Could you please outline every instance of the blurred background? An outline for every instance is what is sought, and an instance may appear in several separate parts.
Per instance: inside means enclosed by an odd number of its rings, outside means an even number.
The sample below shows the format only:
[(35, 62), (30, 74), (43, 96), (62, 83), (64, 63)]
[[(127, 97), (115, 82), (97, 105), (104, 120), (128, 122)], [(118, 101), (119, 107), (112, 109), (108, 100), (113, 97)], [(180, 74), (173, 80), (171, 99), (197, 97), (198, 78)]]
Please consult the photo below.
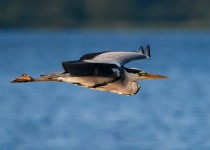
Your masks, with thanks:
[[(157, 1), (147, 0), (66, 0), (29, 0), (0, 0), (0, 113), (0, 149), (5, 150), (70, 150), (91, 150), (95, 149), (104, 150), (187, 150), (210, 149), (210, 78), (209, 61), (210, 49), (210, 19), (209, 2), (205, 0), (161, 0)], [(148, 43), (151, 47), (152, 60), (142, 60), (129, 63), (126, 67), (136, 67), (145, 71), (170, 76), (165, 80), (146, 81), (140, 82), (142, 88), (137, 95), (128, 97), (111, 93), (96, 91), (65, 83), (42, 83), (10, 84), (9, 81), (25, 72), (36, 78), (41, 74), (52, 72), (63, 71), (61, 61), (76, 60), (86, 53), (111, 50), (134, 51), (141, 46), (145, 47)]]
[(50, 2), (47, 0), (29, 0), (31, 1), (23, 0), (0, 0), (0, 27), (5, 28), (79, 28), (98, 27), (111, 28), (115, 27), (117, 28), (138, 27), (136, 28), (145, 27), (160, 27), (164, 28), (173, 27), (209, 27), (210, 23), (210, 13), (208, 9), (209, 4), (208, 0), (170, 0), (172, 1), (164, 0), (157, 1), (151, 0), (102, 0), (98, 1), (94, 0), (51, 0)]

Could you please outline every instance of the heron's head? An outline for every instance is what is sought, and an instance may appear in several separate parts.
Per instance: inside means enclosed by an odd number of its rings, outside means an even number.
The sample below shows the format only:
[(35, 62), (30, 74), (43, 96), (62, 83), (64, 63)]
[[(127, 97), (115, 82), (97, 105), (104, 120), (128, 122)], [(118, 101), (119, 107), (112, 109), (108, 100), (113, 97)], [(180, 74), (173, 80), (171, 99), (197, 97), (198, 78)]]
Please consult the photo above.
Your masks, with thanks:
[(160, 79), (164, 79), (169, 77), (157, 74), (148, 73), (135, 68), (126, 68), (126, 72), (127, 71), (129, 75), (128, 75), (130, 79), (131, 80), (135, 81), (140, 80), (147, 80)]

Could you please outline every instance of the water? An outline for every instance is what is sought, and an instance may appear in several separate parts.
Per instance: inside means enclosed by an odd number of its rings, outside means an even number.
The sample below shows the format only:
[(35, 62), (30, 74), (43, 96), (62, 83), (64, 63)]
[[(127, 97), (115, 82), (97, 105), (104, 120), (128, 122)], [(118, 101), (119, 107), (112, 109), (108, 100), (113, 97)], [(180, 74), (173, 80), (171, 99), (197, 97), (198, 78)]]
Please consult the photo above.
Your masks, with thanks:
[[(179, 149), (187, 150), (210, 149), (210, 78), (209, 80), (210, 72), (209, 66), (210, 62), (210, 32), (200, 31), (146, 31), (142, 32), (126, 31), (76, 31), (72, 30), (64, 31), (34, 31), (25, 30), (21, 31), (0, 31), (0, 68), (1, 72), (0, 85), (1, 90), (0, 97), (0, 150), (67, 150), (71, 149), (76, 150), (91, 150), (95, 149), (106, 150), (137, 150), (141, 149), (150, 150), (174, 150)], [(10, 84), (9, 81), (24, 73), (37, 77), (41, 74), (56, 71), (62, 71), (61, 62), (68, 60), (76, 60), (82, 55), (89, 52), (95, 52), (107, 50), (136, 50), (140, 46), (146, 46), (149, 42), (151, 49), (152, 60), (145, 60), (133, 62), (127, 65), (130, 67), (136, 67), (149, 72), (157, 73), (171, 77), (167, 80), (145, 81), (140, 83), (142, 87), (139, 93), (134, 96), (128, 97), (110, 93), (91, 90), (76, 86), (64, 83), (42, 83)]]

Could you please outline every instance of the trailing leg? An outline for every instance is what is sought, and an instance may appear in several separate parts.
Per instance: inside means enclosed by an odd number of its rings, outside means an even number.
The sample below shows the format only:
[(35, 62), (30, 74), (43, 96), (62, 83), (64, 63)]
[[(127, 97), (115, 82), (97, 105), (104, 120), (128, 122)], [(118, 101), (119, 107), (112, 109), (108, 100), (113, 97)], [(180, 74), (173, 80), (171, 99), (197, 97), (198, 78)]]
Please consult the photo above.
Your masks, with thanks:
[(52, 74), (43, 75), (42, 74), (40, 78), (34, 78), (30, 76), (27, 74), (23, 74), (22, 77), (18, 77), (14, 80), (10, 81), (12, 83), (19, 83), (34, 82), (38, 82), (53, 81), (59, 81), (58, 78), (58, 76), (57, 75), (61, 73), (50, 73)]

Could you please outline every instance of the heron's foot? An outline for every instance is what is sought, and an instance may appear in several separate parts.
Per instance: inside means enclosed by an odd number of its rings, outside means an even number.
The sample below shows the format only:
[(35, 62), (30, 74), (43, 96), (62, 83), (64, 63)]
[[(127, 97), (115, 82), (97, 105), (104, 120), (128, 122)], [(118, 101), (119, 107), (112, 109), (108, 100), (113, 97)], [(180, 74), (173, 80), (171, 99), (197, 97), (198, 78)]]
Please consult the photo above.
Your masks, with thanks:
[(26, 74), (22, 74), (22, 77), (18, 77), (14, 80), (10, 81), (12, 83), (17, 83), (26, 82), (30, 82), (34, 79), (33, 78)]

